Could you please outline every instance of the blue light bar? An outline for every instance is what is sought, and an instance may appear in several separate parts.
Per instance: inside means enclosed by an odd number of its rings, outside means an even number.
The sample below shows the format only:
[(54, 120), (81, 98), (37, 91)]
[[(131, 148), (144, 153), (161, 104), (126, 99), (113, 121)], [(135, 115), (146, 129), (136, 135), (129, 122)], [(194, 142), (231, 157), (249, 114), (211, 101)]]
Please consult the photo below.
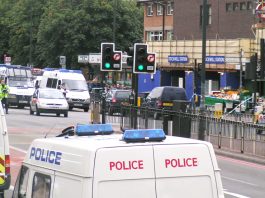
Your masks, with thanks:
[(63, 69), (59, 69), (59, 72), (72, 73), (82, 73), (82, 71), (80, 70), (73, 70)]
[(99, 135), (108, 135), (113, 133), (114, 132), (111, 124), (77, 124), (75, 130), (76, 134), (79, 136)]
[(136, 130), (125, 130), (124, 134), (123, 135), (123, 140), (126, 142), (140, 142), (157, 141), (161, 141), (165, 139), (166, 139), (166, 137), (164, 131), (161, 129), (140, 129)]

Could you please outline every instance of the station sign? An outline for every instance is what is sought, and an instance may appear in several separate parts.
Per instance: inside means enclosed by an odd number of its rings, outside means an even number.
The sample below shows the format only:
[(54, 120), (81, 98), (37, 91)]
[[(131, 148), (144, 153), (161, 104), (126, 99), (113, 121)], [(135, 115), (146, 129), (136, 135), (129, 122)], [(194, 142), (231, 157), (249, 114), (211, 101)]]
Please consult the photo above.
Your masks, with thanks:
[(171, 63), (188, 63), (189, 61), (188, 56), (186, 55), (172, 55), (168, 56), (168, 62)]

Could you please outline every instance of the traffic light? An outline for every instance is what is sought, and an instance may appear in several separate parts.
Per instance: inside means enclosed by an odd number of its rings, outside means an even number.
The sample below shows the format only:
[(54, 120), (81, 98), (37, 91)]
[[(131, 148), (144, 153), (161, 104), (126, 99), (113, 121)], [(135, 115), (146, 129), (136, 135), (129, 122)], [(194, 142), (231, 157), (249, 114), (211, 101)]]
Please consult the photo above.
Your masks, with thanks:
[(156, 71), (156, 54), (154, 53), (149, 53), (148, 50), (147, 44), (137, 43), (135, 43), (134, 46), (134, 54), (133, 69), (133, 73), (155, 73)]
[(126, 50), (128, 58), (127, 56), (127, 65), (129, 66), (133, 66), (134, 57), (133, 59), (134, 53), (134, 47), (128, 47), (128, 49)]
[(102, 43), (101, 46), (101, 61), (100, 70), (103, 71), (121, 71), (122, 69), (122, 52), (120, 51), (115, 51), (114, 44), (115, 43)]

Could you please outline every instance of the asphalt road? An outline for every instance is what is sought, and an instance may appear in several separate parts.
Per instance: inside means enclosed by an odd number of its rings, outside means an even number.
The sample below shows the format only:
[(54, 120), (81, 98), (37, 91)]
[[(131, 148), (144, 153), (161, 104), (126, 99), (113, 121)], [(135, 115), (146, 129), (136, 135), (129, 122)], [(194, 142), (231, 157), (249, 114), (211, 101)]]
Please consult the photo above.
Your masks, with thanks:
[[(69, 118), (60, 117), (50, 114), (38, 116), (29, 114), (29, 109), (25, 108), (26, 109), (10, 109), (9, 113), (6, 117), (9, 135), (11, 149), (11, 160), (12, 182), (12, 186), (14, 185), (21, 163), (28, 148), (33, 139), (47, 136), (48, 137), (57, 135), (65, 128), (72, 125), (76, 125), (78, 123), (90, 123), (90, 115), (80, 110), (69, 111)], [(265, 166), (233, 159), (231, 158), (221, 156), (217, 156), (218, 162), (221, 169), (222, 179), (226, 198), (249, 198), (247, 197), (256, 198), (264, 198), (265, 188)], [(11, 196), (12, 187), (10, 191), (6, 192), (6, 198), (12, 197)], [(118, 118), (112, 118), (112, 120), (117, 122)]]

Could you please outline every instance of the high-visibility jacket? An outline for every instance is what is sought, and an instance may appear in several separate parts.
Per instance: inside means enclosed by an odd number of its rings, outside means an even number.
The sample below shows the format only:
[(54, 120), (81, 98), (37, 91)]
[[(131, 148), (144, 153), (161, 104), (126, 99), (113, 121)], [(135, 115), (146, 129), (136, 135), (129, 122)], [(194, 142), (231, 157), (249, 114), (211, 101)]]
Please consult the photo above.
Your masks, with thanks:
[(7, 85), (3, 84), (1, 84), (0, 87), (0, 97), (1, 101), (3, 98), (7, 98), (8, 96), (9, 91), (9, 87)]

